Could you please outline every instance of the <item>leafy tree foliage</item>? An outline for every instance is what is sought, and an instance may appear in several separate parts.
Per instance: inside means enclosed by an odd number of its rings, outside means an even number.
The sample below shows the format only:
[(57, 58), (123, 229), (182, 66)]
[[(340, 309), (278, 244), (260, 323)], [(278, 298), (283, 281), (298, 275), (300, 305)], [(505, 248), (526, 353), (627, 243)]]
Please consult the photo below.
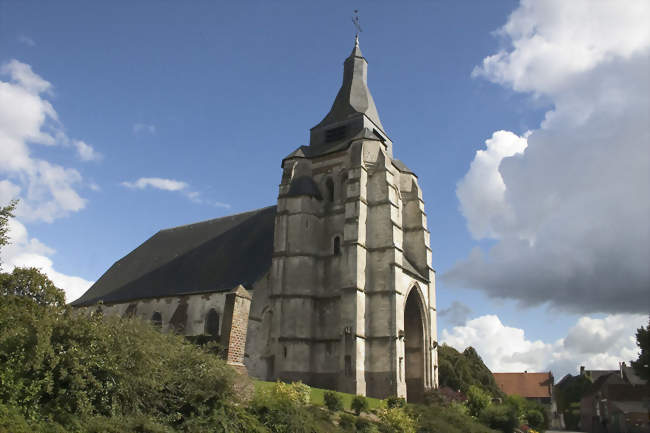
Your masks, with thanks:
[(476, 386), (487, 392), (494, 397), (504, 397), (504, 395), (497, 385), (491, 372), (485, 365), (473, 347), (468, 347), (461, 353), (449, 346), (444, 344), (438, 347), (439, 373), (439, 382), (441, 387), (447, 386), (455, 390), (459, 390), (466, 394), (472, 385)]
[(35, 268), (16, 268), (10, 273), (0, 273), (0, 296), (4, 297), (4, 302), (10, 302), (28, 304), (32, 303), (41, 306), (50, 306), (58, 308), (62, 308), (65, 304), (65, 296), (63, 292), (54, 285), (48, 277)]
[(578, 428), (579, 414), (579, 404), (582, 397), (591, 390), (592, 385), (592, 381), (590, 377), (586, 375), (577, 375), (568, 377), (562, 380), (560, 384), (556, 385), (554, 389), (554, 394), (558, 410), (558, 412), (563, 414), (567, 429), (572, 429), (574, 430)]
[(636, 335), (637, 345), (640, 349), (639, 358), (631, 363), (637, 375), (646, 381), (650, 380), (650, 317), (649, 322), (645, 328), (643, 327), (637, 329)]
[(467, 393), (468, 399), (466, 403), (469, 411), (469, 414), (473, 416), (477, 416), (487, 407), (491, 404), (492, 398), (489, 393), (474, 385), (471, 385)]
[(13, 213), (18, 202), (17, 200), (13, 200), (7, 205), (0, 208), (0, 249), (10, 241), (7, 235), (8, 229), (8, 222), (9, 218), (14, 216)]

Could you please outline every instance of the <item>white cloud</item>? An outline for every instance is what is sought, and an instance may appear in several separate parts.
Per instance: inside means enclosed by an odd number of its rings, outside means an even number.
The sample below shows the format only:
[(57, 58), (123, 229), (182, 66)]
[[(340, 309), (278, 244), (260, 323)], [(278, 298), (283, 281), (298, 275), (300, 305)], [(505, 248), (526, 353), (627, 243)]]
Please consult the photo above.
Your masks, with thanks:
[(647, 315), (609, 315), (603, 318), (582, 317), (569, 330), (567, 336), (553, 342), (533, 341), (526, 338), (524, 330), (504, 325), (496, 315), (485, 315), (468, 321), (465, 325), (453, 327), (450, 331), (444, 328), (440, 341), (462, 351), (469, 346), (474, 347), (490, 370), (494, 372), (552, 371), (557, 380), (568, 373), (576, 374), (580, 364), (590, 369), (617, 369), (619, 361), (629, 361), (638, 358), (635, 336), (636, 329), (647, 324)]
[(81, 160), (86, 161), (94, 161), (101, 160), (102, 155), (95, 151), (94, 148), (83, 141), (79, 140), (74, 140), (73, 143)]
[(7, 177), (6, 181), (17, 187), (13, 189), (14, 194), (22, 194), (16, 214), (24, 221), (32, 221), (39, 220), (48, 222), (84, 208), (86, 201), (78, 193), (76, 189), (83, 181), (80, 173), (75, 168), (67, 168), (33, 157), (31, 144), (58, 145), (65, 147), (74, 146), (82, 160), (94, 160), (101, 157), (92, 147), (83, 141), (70, 139), (63, 131), (55, 109), (43, 95), (49, 92), (52, 87), (50, 83), (32, 71), (30, 66), (13, 59), (0, 67), (0, 74), (9, 76), (9, 81), (0, 81), (0, 147), (2, 154), (0, 161), (0, 174)]
[(133, 189), (143, 189), (150, 187), (157, 189), (169, 191), (178, 191), (186, 189), (188, 186), (188, 184), (184, 182), (171, 179), (160, 178), (154, 177), (148, 178), (142, 177), (144, 178), (140, 178), (134, 182), (122, 182), (121, 184), (126, 187)]
[(18, 37), (18, 41), (21, 43), (30, 47), (34, 47), (36, 45), (35, 41), (31, 38), (25, 35), (19, 35)]
[(156, 131), (156, 126), (152, 124), (138, 123), (137, 123), (133, 125), (133, 133), (136, 134), (146, 133), (154, 135)]
[(133, 182), (123, 181), (121, 185), (130, 189), (137, 189), (141, 190), (149, 188), (159, 189), (164, 191), (179, 192), (188, 199), (193, 202), (199, 204), (211, 204), (216, 207), (220, 207), (230, 209), (230, 204), (219, 202), (211, 202), (204, 200), (199, 192), (191, 190), (189, 184), (185, 182), (172, 179), (153, 177), (142, 177)]
[(514, 217), (513, 211), (505, 200), (506, 186), (498, 169), (501, 162), (504, 158), (522, 154), (527, 146), (526, 136), (520, 137), (508, 131), (495, 131), (491, 139), (486, 140), (486, 150), (478, 150), (468, 172), (462, 180), (457, 185), (457, 195), (460, 201), (460, 209), (467, 221), (469, 230), (475, 238), (490, 237), (498, 236), (498, 231), (493, 228), (503, 225), (508, 225)]
[(54, 284), (65, 292), (67, 302), (74, 300), (81, 296), (93, 283), (77, 276), (72, 276), (61, 273), (56, 270), (50, 257), (56, 252), (53, 249), (45, 245), (35, 238), (30, 238), (27, 230), (24, 225), (14, 218), (9, 220), (8, 226), (9, 228), (8, 235), (10, 239), (10, 244), (3, 247), (0, 253), (2, 260), (2, 265), (3, 271), (10, 272), (15, 267), (34, 267), (38, 268), (52, 280)]
[(443, 277), (449, 284), (483, 289), (490, 296), (519, 299), (523, 306), (549, 302), (560, 308), (583, 312), (649, 312), (650, 263), (650, 130), (648, 125), (650, 37), (647, 24), (650, 20), (650, 3), (645, 1), (597, 2), (577, 1), (523, 1), (500, 32), (511, 44), (510, 48), (487, 58), (474, 74), (519, 91), (528, 92), (552, 101), (554, 108), (548, 112), (539, 128), (522, 137), (500, 130), (487, 143), (487, 149), (478, 151), (466, 176), (459, 182), (457, 194), (470, 231), (474, 237), (497, 239), (496, 244), (486, 252), (476, 249)]

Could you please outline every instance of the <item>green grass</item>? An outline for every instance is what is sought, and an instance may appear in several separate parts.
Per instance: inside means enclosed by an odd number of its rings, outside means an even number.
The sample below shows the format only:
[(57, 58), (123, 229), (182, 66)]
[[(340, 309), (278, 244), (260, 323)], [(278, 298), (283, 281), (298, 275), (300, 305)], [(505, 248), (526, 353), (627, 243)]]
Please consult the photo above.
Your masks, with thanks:
[[(312, 403), (318, 405), (324, 405), (324, 395), (328, 390), (318, 388), (310, 387), (311, 391), (310, 398)], [(350, 410), (351, 401), (356, 395), (334, 391), (337, 394), (342, 397), (345, 410)], [(253, 380), (256, 391), (268, 389), (274, 386), (274, 382), (270, 382), (257, 380)], [(377, 409), (383, 407), (383, 401), (379, 399), (368, 397), (369, 409)]]

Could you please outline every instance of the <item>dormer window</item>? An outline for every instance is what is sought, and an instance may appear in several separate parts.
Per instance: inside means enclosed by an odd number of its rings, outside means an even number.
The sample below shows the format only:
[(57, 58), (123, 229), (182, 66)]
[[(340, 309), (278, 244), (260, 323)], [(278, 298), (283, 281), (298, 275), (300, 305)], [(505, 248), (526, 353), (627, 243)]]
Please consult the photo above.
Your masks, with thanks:
[(344, 138), (346, 134), (347, 127), (348, 126), (345, 125), (330, 129), (325, 132), (325, 142), (327, 143), (334, 142), (340, 140)]

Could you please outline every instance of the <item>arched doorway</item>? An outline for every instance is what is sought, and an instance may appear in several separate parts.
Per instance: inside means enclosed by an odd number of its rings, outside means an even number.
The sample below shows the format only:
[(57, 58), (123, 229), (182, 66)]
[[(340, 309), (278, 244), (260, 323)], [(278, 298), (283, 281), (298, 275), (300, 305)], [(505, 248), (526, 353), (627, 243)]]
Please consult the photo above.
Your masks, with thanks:
[(410, 402), (421, 402), (423, 398), (425, 378), (425, 360), (424, 345), (425, 339), (423, 314), (424, 310), (421, 298), (418, 290), (415, 286), (410, 292), (406, 300), (404, 314), (405, 339), (404, 343), (405, 349), (405, 376), (407, 391), (407, 400)]

